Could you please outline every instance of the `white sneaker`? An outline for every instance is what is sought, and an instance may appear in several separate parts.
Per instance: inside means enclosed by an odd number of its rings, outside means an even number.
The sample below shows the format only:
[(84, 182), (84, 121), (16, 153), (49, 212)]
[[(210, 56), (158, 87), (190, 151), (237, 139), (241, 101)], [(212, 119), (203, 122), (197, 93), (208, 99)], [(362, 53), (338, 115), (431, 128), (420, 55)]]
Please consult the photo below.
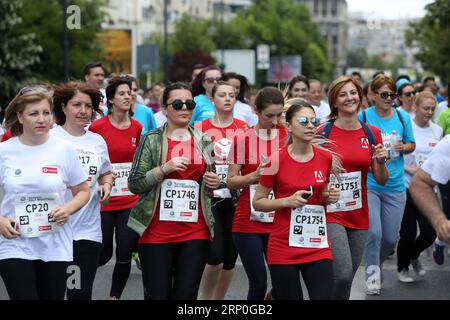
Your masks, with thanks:
[(368, 295), (380, 295), (381, 291), (381, 286), (380, 281), (374, 280), (367, 280), (366, 283), (366, 288), (367, 286), (366, 293)]
[(426, 275), (426, 271), (421, 264), (420, 260), (416, 259), (418, 260), (411, 260), (411, 266), (412, 266), (414, 271), (416, 274), (417, 275), (422, 277)]
[(399, 272), (398, 273), (398, 277), (399, 281), (403, 282), (404, 283), (411, 283), (415, 281), (413, 277), (410, 276), (409, 271), (410, 270), (404, 269)]

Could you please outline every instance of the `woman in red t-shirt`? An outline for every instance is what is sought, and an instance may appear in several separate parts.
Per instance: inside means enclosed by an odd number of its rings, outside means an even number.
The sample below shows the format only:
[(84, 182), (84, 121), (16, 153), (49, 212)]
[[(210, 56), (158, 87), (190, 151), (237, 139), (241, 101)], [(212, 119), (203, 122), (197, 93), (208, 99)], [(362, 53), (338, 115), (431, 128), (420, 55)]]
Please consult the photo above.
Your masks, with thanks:
[(216, 169), (221, 181), (220, 189), (214, 191), (212, 201), (212, 211), (215, 219), (214, 232), (215, 235), (212, 243), (208, 260), (202, 277), (201, 294), (202, 299), (207, 300), (223, 300), (231, 282), (235, 265), (237, 258), (237, 251), (232, 238), (231, 228), (235, 209), (233, 201), (233, 196), (226, 186), (226, 182), (228, 173), (228, 167), (227, 160), (234, 137), (242, 134), (249, 128), (247, 123), (233, 117), (233, 112), (236, 101), (236, 90), (230, 83), (223, 81), (219, 81), (213, 86), (212, 93), (215, 115), (211, 118), (196, 123), (195, 128), (208, 134), (213, 139)]
[(168, 122), (160, 128), (145, 135), (135, 157), (129, 181), (130, 188), (141, 195), (138, 203), (133, 210), (128, 224), (142, 233), (139, 242), (139, 255), (142, 267), (144, 294), (145, 300), (195, 300), (209, 251), (214, 225), (210, 203), (210, 193), (219, 186), (220, 180), (214, 169), (213, 159), (211, 154), (212, 142), (208, 135), (200, 132), (189, 124), (195, 105), (189, 85), (178, 82), (165, 87), (162, 99), (162, 111), (166, 114)]
[[(339, 200), (339, 189), (327, 187), (333, 167), (333, 156), (330, 151), (316, 147), (312, 144), (319, 121), (312, 106), (303, 99), (292, 104), (286, 113), (286, 123), (290, 136), (287, 146), (272, 155), (270, 159), (270, 165), (264, 169), (257, 188), (253, 202), (254, 209), (266, 212), (275, 210), (275, 216), (269, 240), (267, 259), (272, 280), (273, 290), (272, 294), (275, 299), (288, 300), (303, 299), (303, 295), (300, 280), (300, 271), (307, 287), (310, 299), (330, 299), (333, 285), (332, 256), (326, 229), (325, 205)], [(269, 192), (273, 190), (275, 199), (269, 199)]]
[(131, 268), (131, 257), (137, 246), (138, 234), (127, 226), (128, 217), (139, 196), (128, 191), (127, 179), (135, 151), (140, 140), (142, 125), (131, 118), (130, 112), (131, 104), (131, 79), (126, 76), (110, 78), (106, 89), (107, 103), (109, 111), (108, 115), (93, 122), (89, 128), (90, 131), (100, 134), (106, 142), (113, 171), (117, 174), (111, 193), (111, 199), (107, 205), (102, 205), (101, 210), (102, 240), (102, 251), (99, 266), (105, 265), (111, 259), (113, 252), (113, 236), (115, 232), (116, 246), (116, 261), (114, 269), (110, 294), (111, 299), (119, 299), (127, 282)]
[(266, 165), (267, 158), (274, 152), (278, 151), (284, 145), (287, 134), (285, 128), (278, 125), (283, 112), (284, 99), (280, 90), (272, 87), (266, 87), (259, 91), (255, 99), (256, 111), (259, 120), (256, 126), (245, 133), (235, 138), (228, 158), (229, 164), (227, 185), (230, 190), (242, 189), (235, 212), (232, 227), (233, 239), (237, 248), (249, 281), (249, 290), (247, 300), (263, 300), (266, 293), (267, 280), (265, 260), (267, 245), (273, 219), (273, 213), (264, 213), (255, 211), (251, 206), (251, 198), (261, 175), (262, 168)]
[[(327, 207), (327, 228), (331, 242), (333, 254), (333, 270), (334, 276), (333, 299), (340, 300), (349, 300), (353, 278), (360, 264), (364, 250), (367, 237), (367, 232), (369, 224), (369, 215), (367, 195), (367, 173), (372, 170), (375, 178), (380, 184), (384, 184), (388, 178), (388, 173), (385, 163), (387, 152), (383, 146), (380, 130), (373, 126), (360, 122), (357, 117), (362, 99), (362, 91), (358, 84), (352, 78), (343, 76), (335, 80), (329, 87), (329, 98), (331, 111), (329, 123), (331, 130), (327, 138), (333, 142), (326, 145), (330, 150), (339, 154), (342, 160), (345, 173), (340, 174), (341, 182), (335, 184), (341, 188), (341, 197), (337, 203)], [(366, 126), (372, 133), (376, 146), (370, 144), (362, 126)], [(324, 126), (319, 127), (318, 133), (322, 133)], [(334, 176), (331, 183), (335, 183)]]

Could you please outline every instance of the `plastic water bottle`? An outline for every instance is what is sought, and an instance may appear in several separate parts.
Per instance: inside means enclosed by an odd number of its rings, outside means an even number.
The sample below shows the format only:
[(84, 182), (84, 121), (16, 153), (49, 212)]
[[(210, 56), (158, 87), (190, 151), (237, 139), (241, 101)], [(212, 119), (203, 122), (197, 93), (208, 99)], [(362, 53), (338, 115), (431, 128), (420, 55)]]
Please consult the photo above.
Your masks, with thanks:
[(399, 157), (400, 156), (399, 152), (394, 150), (394, 145), (398, 144), (400, 142), (400, 138), (397, 134), (395, 130), (393, 130), (392, 133), (390, 140), (390, 144), (391, 148), (389, 151), (389, 154), (391, 159), (395, 159)]

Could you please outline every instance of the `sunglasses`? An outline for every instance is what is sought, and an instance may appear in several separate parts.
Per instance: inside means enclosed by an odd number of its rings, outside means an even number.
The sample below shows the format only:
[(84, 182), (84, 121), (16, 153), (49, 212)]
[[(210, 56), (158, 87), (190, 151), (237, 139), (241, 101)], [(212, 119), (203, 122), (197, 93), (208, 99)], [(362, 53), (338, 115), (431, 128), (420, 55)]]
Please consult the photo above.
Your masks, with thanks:
[(396, 93), (382, 92), (380, 93), (379, 94), (381, 98), (386, 100), (389, 96), (392, 100), (396, 99), (398, 95)]
[(410, 97), (416, 95), (417, 92), (416, 91), (413, 91), (409, 92), (405, 92), (404, 95), (408, 97)]
[(48, 93), (50, 92), (45, 88), (41, 86), (30, 86), (32, 87), (27, 86), (25, 87), (24, 87), (19, 90), (19, 94), (20, 96), (31, 92)]
[(317, 117), (313, 117), (309, 118), (305, 116), (301, 116), (297, 118), (298, 123), (302, 126), (307, 126), (309, 122), (314, 126), (317, 127), (319, 124), (319, 119)]
[(184, 101), (184, 102), (178, 99), (177, 99), (170, 103), (166, 105), (172, 105), (173, 108), (178, 111), (179, 109), (180, 111), (183, 107), (183, 105), (186, 105), (187, 110), (192, 110), (195, 108), (196, 104), (197, 103), (193, 100), (188, 100)]
[(209, 78), (205, 78), (205, 81), (209, 84), (213, 84), (218, 81), (222, 79), (219, 77), (207, 77)]

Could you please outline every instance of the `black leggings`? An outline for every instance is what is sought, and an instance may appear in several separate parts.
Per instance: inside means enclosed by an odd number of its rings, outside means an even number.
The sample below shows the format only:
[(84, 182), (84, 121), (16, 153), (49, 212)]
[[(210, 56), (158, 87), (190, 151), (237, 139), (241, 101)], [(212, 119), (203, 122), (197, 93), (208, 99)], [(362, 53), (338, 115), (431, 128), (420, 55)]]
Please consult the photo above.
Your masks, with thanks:
[(210, 244), (210, 240), (193, 240), (184, 242), (157, 244), (139, 244), (139, 255), (142, 268), (142, 276), (145, 300), (196, 300), (203, 271), (205, 266)]
[(265, 296), (267, 288), (266, 256), (269, 234), (235, 233), (232, 234), (241, 259), (243, 266), (248, 278), (249, 285), (249, 289), (247, 297), (247, 300), (263, 300)]
[(332, 300), (333, 282), (333, 273), (332, 260), (325, 259), (308, 263), (295, 265), (269, 265), (273, 288), (273, 295), (275, 299), (286, 300), (303, 300), (303, 294), (300, 279), (300, 271), (307, 288), (310, 300)]
[(113, 250), (113, 237), (115, 229), (116, 252), (116, 261), (113, 273), (110, 293), (110, 297), (120, 298), (129, 276), (131, 269), (131, 260), (132, 252), (136, 251), (139, 234), (127, 226), (127, 224), (131, 208), (122, 210), (101, 212), (101, 220), (103, 241), (102, 246), (102, 250), (100, 258), (99, 266), (103, 266), (112, 258)]
[(101, 243), (88, 240), (79, 240), (73, 242), (73, 251), (74, 259), (72, 265), (78, 266), (80, 273), (80, 288), (73, 288), (70, 279), (70, 273), (69, 273), (67, 285), (67, 300), (92, 300), (92, 290), (101, 252)]
[[(400, 237), (397, 247), (397, 261), (398, 271), (408, 268), (411, 260), (415, 260), (419, 257), (420, 253), (434, 243), (436, 236), (436, 234), (433, 228), (426, 218), (422, 214), (415, 204), (408, 190), (407, 193), (407, 198), (405, 210), (401, 224)], [(417, 222), (419, 225), (420, 234), (416, 239), (417, 233)]]
[(40, 260), (10, 259), (0, 260), (0, 274), (5, 284), (9, 296), (11, 300), (64, 300), (66, 288), (66, 271), (70, 262), (45, 262)]
[(231, 198), (221, 199), (215, 198), (212, 207), (212, 211), (215, 219), (214, 232), (214, 238), (211, 245), (207, 264), (212, 265), (217, 265), (223, 263), (223, 270), (230, 270), (234, 269), (238, 254), (237, 250), (234, 244), (231, 231), (233, 218), (235, 209)]

